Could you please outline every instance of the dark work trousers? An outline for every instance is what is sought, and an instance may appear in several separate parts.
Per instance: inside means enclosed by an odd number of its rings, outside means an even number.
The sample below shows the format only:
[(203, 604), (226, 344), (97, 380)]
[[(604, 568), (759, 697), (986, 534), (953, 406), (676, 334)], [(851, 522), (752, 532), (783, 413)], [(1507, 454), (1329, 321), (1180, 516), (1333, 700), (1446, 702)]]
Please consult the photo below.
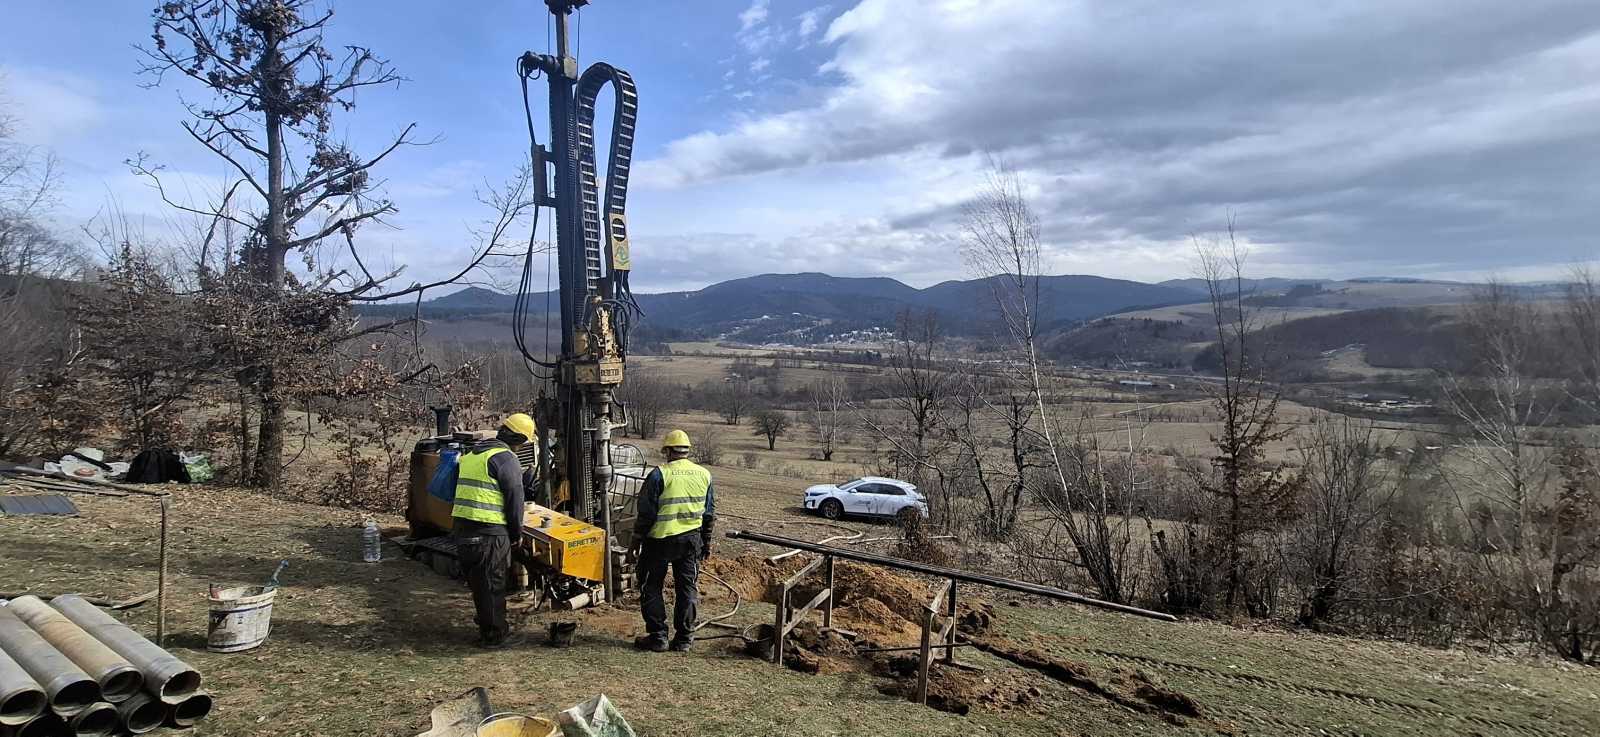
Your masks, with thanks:
[(697, 582), (700, 567), (702, 544), (699, 531), (695, 530), (671, 537), (644, 540), (638, 565), (638, 573), (641, 596), (641, 609), (648, 637), (664, 641), (669, 637), (663, 590), (669, 566), (673, 577), (675, 596), (673, 623), (674, 642), (688, 643), (693, 641), (692, 627), (696, 620), (698, 595)]
[(499, 535), (474, 535), (457, 538), (458, 556), (471, 589), (476, 612), (475, 619), (483, 643), (492, 644), (501, 641), (508, 635), (506, 596), (506, 582), (510, 559), (510, 545), (508, 537)]

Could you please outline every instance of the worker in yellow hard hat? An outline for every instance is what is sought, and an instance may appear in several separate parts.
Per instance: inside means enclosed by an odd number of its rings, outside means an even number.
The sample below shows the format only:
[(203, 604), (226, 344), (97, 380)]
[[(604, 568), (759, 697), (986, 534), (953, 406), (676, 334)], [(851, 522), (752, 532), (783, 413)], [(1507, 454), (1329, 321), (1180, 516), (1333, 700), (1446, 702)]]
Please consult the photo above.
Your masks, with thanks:
[[(698, 596), (697, 581), (701, 562), (709, 557), (715, 515), (711, 472), (689, 459), (692, 447), (688, 434), (675, 428), (665, 435), (662, 451), (666, 461), (647, 475), (639, 493), (633, 539), (638, 557), (637, 570), (646, 634), (635, 641), (636, 647), (657, 652), (691, 649)], [(669, 566), (674, 580), (673, 636), (669, 644), (663, 589)]]
[(506, 585), (512, 545), (521, 538), (524, 512), (523, 472), (513, 451), (537, 437), (536, 424), (527, 414), (514, 413), (503, 420), (494, 439), (476, 443), (459, 457), (452, 518), (457, 553), (472, 592), (479, 635), (478, 645), (489, 648), (499, 648), (508, 645), (509, 629), (506, 614)]

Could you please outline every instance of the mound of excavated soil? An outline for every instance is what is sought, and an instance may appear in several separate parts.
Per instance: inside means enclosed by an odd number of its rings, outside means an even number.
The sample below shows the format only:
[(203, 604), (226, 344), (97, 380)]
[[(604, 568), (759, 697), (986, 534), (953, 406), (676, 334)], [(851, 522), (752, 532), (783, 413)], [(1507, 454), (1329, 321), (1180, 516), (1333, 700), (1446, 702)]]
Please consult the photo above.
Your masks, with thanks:
[[(924, 608), (936, 591), (931, 584), (879, 567), (840, 560), (835, 567), (834, 590), (834, 620), (836, 626), (858, 632), (875, 643), (885, 646), (914, 644), (920, 637)], [(763, 556), (745, 555), (732, 558), (714, 558), (706, 562), (705, 570), (725, 581), (747, 599), (777, 604), (781, 583), (810, 562), (799, 555), (772, 564)], [(987, 631), (994, 620), (992, 606), (981, 600), (960, 596), (958, 591), (958, 624), (962, 631), (971, 634)], [(791, 605), (807, 602), (823, 587), (820, 569), (791, 592)], [(726, 590), (712, 582), (701, 587), (713, 596)]]

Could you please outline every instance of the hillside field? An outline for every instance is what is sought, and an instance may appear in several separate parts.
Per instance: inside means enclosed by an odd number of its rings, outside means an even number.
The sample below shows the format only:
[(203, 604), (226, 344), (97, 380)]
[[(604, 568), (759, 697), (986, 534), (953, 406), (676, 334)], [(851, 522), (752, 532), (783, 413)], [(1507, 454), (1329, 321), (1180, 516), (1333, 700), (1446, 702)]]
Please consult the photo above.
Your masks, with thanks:
[[(471, 686), (487, 686), (497, 709), (547, 715), (602, 691), (613, 698), (642, 736), (877, 735), (913, 737), (1001, 735), (1489, 735), (1572, 736), (1600, 730), (1600, 673), (1568, 664), (1201, 622), (1161, 623), (967, 588), (995, 605), (995, 623), (986, 638), (1023, 644), (1076, 667), (1085, 680), (1074, 685), (975, 650), (963, 650), (960, 670), (936, 669), (936, 676), (976, 694), (965, 717), (879, 692), (894, 682), (851, 662), (812, 676), (745, 656), (728, 640), (704, 641), (690, 654), (644, 654), (627, 646), (640, 629), (632, 600), (579, 613), (535, 613), (522, 626), (536, 635), (549, 620), (579, 621), (576, 646), (558, 651), (533, 642), (495, 653), (469, 647), (470, 600), (463, 586), (400, 556), (392, 545), (379, 565), (359, 562), (359, 513), (280, 501), (233, 488), (175, 488), (168, 645), (201, 670), (218, 707), (195, 735), (413, 735), (426, 729), (429, 708)], [(0, 518), (8, 548), (0, 572), (8, 588), (128, 596), (155, 587), (157, 510), (153, 499), (77, 497), (81, 518)], [(289, 560), (269, 642), (257, 650), (229, 656), (203, 651), (207, 583), (260, 582), (280, 559)], [(792, 480), (766, 473), (717, 468), (727, 527), (753, 527), (787, 535), (819, 537), (825, 532), (795, 513)], [(1149, 680), (1198, 703), (1198, 718), (1135, 710), (1094, 690), (1129, 678)], [(715, 555), (738, 567), (759, 568), (773, 551), (723, 540)], [(733, 602), (719, 586), (704, 580), (704, 614), (726, 612)], [(772, 606), (746, 599), (735, 622), (770, 622)], [(126, 613), (131, 626), (153, 633), (154, 604)]]

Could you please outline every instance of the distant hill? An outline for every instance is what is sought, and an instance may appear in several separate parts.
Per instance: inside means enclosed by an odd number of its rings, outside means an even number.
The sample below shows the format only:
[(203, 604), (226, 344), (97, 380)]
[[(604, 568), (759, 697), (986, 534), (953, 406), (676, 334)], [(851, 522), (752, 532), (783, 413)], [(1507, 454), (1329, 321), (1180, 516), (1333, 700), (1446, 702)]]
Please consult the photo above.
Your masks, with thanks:
[[(646, 317), (639, 327), (649, 330), (667, 329), (700, 338), (724, 338), (756, 343), (773, 342), (804, 344), (837, 340), (853, 331), (892, 328), (897, 315), (905, 310), (933, 311), (947, 332), (958, 335), (989, 333), (994, 329), (993, 282), (989, 279), (944, 282), (922, 290), (887, 277), (852, 278), (813, 273), (766, 274), (716, 283), (700, 290), (636, 295)], [(1195, 302), (1196, 294), (1180, 288), (1085, 275), (1043, 276), (1040, 285), (1040, 323), (1049, 326), (1140, 308)], [(476, 318), (511, 313), (515, 297), (475, 286), (421, 303), (422, 315), (437, 320)], [(364, 314), (375, 315), (411, 312), (412, 306), (379, 305), (362, 308)], [(532, 312), (542, 313), (548, 297), (543, 292), (528, 296)]]
[[(1302, 279), (1270, 277), (1272, 278), (1242, 279), (1242, 291), (1249, 293), (1272, 292), (1282, 291), (1304, 284), (1321, 284), (1333, 281), (1329, 279), (1314, 278)], [(1202, 296), (1206, 296), (1208, 292), (1205, 280), (1197, 277), (1164, 280), (1158, 285), (1186, 290)]]

